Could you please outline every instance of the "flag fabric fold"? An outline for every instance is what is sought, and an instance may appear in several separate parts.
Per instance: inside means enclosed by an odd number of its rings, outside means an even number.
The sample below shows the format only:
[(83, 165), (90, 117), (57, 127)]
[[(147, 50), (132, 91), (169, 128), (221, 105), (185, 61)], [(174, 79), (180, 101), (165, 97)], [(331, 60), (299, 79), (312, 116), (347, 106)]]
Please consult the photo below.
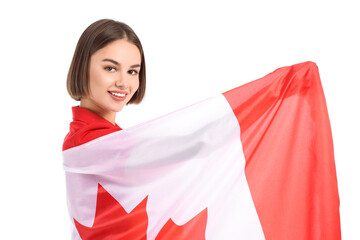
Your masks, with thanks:
[(325, 100), (316, 63), (306, 62), (278, 69), (262, 78), (172, 113), (133, 127), (108, 134), (78, 146), (63, 151), (63, 162), (66, 176), (68, 207), (71, 219), (72, 239), (340, 239), (339, 201), (331, 132)]

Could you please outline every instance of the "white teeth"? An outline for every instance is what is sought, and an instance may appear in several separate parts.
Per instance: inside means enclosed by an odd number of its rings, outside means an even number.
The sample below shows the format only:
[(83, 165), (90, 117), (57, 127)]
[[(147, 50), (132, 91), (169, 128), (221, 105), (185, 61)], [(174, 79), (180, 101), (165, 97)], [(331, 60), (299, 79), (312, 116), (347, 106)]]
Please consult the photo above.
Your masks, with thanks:
[(111, 94), (119, 97), (125, 97), (125, 94), (121, 93), (118, 93), (110, 92)]

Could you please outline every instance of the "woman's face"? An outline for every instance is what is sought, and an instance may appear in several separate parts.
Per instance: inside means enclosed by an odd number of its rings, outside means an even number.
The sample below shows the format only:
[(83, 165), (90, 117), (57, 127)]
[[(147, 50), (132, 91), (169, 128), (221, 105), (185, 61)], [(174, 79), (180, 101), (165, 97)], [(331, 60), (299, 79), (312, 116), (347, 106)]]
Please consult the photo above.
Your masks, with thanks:
[(89, 109), (108, 120), (114, 123), (116, 114), (119, 111), (127, 104), (139, 87), (139, 75), (141, 64), (141, 57), (140, 52), (135, 45), (125, 40), (121, 39), (122, 40), (116, 40), (95, 52), (91, 57), (89, 71), (89, 84), (90, 90), (89, 94), (81, 99), (81, 106)]

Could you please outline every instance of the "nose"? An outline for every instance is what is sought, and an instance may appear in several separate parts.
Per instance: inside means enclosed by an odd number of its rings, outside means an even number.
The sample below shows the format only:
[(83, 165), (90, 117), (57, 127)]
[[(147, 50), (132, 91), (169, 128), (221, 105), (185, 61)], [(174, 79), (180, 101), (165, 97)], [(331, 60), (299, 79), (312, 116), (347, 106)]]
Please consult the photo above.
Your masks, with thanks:
[(120, 73), (116, 80), (116, 81), (115, 85), (120, 88), (123, 89), (124, 89), (128, 88), (129, 84), (128, 86), (128, 82), (125, 74), (121, 73)]

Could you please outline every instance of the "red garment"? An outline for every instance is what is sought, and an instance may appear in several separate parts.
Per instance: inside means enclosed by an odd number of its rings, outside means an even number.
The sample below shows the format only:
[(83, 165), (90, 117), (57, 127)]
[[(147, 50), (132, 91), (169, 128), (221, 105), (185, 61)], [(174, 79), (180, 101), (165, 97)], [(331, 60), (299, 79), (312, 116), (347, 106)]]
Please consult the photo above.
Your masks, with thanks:
[(77, 106), (73, 106), (72, 109), (73, 116), (73, 120), (70, 124), (70, 129), (64, 140), (63, 147), (63, 151), (70, 148), (83, 144), (97, 138), (116, 131), (122, 130), (117, 124), (113, 124), (107, 120), (88, 109)]

